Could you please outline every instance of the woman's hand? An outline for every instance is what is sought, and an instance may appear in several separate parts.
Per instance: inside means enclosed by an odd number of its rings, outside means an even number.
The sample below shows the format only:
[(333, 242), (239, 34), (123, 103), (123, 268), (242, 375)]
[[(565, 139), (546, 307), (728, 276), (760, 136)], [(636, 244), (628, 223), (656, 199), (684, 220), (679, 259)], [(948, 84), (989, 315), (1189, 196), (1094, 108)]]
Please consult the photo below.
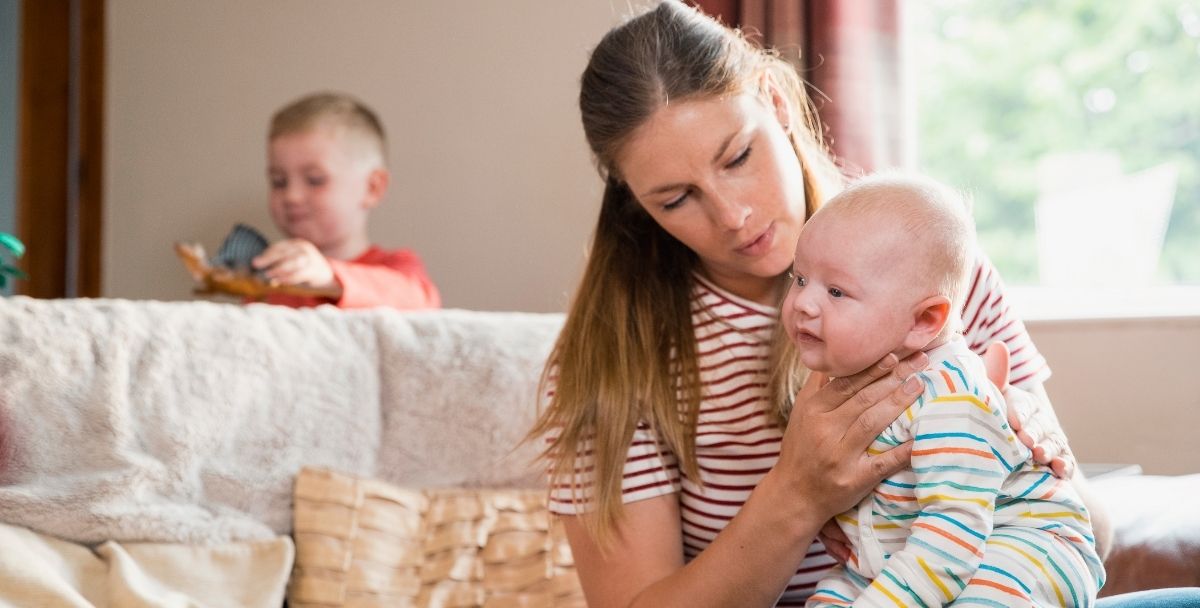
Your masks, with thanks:
[(1034, 461), (1050, 467), (1055, 476), (1062, 479), (1070, 479), (1074, 473), (1076, 462), (1065, 435), (1043, 391), (1026, 391), (1009, 384), (1010, 357), (1006, 345), (1002, 342), (992, 342), (983, 357), (989, 378), (1002, 392), (1007, 404), (1008, 421), (1021, 442), (1031, 449)]
[(868, 369), (851, 376), (829, 380), (824, 374), (813, 372), (797, 396), (781, 446), (780, 460), (771, 472), (791, 487), (790, 493), (813, 519), (813, 529), (829, 518), (852, 507), (884, 478), (909, 465), (911, 442), (876, 455), (867, 454), (867, 449), (875, 438), (911, 404), (923, 390), (923, 383), (913, 375), (927, 366), (929, 359), (924, 353), (917, 353), (900, 362), (891, 353)]

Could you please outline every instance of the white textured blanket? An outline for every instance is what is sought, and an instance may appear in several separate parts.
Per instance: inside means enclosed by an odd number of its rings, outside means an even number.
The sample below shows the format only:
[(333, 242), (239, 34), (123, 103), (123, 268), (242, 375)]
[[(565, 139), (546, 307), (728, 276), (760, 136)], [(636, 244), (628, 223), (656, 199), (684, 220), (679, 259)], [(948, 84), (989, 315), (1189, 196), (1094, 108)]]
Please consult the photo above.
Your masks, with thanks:
[(411, 486), (528, 487), (542, 483), (533, 458), (537, 445), (516, 446), (533, 421), (537, 376), (562, 322), (562, 315), (455, 311), (404, 313), (384, 309), (355, 312), (189, 302), (178, 303), (107, 300), (39, 300), (0, 297), (0, 520), (78, 542), (125, 541), (217, 542), (263, 538), (291, 531), (291, 482), (302, 465), (322, 466)]

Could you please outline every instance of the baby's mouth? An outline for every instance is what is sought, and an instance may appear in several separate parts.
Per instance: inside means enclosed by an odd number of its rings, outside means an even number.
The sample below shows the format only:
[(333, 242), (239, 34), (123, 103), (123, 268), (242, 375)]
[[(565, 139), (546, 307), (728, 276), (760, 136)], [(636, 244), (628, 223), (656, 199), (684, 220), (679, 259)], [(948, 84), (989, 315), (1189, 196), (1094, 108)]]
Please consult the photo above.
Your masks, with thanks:
[(801, 343), (810, 344), (817, 344), (824, 341), (811, 332), (804, 330), (800, 330), (796, 332), (796, 341)]

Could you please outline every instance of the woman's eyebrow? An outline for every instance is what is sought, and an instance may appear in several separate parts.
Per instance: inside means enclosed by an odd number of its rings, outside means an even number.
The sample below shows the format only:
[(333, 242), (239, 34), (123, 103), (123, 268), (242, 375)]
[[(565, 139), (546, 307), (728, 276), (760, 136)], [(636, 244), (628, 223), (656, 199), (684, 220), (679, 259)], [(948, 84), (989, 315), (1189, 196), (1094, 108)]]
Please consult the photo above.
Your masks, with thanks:
[(726, 151), (733, 140), (744, 132), (748, 130), (745, 126), (744, 128), (729, 134), (723, 141), (712, 161), (714, 164), (720, 162), (721, 158), (726, 154)]
[(672, 184), (666, 184), (647, 191), (638, 196), (640, 198), (644, 198), (652, 195), (683, 188), (686, 188), (687, 184), (681, 183), (674, 183)]

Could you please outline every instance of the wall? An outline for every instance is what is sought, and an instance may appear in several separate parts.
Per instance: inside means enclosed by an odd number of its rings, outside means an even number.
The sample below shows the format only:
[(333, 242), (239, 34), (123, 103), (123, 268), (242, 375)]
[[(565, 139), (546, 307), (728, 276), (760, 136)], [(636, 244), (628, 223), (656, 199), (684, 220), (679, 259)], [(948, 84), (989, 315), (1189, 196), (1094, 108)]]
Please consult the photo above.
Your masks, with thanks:
[(1032, 321), (1027, 324), (1035, 342), (1051, 364), (1054, 374), (1046, 386), (1079, 461), (1140, 464), (1148, 474), (1200, 473), (1200, 445), (1195, 438), (1200, 421), (1200, 316), (1169, 318), (1060, 321)]
[(604, 0), (430, 1), (357, 0), (353, 2), (216, 0), (201, 2), (110, 0), (108, 7), (104, 265), (104, 296), (131, 298), (187, 299), (191, 284), (171, 250), (175, 240), (200, 241), (212, 252), (235, 222), (244, 221), (279, 237), (266, 212), (265, 132), (270, 115), (283, 103), (317, 89), (340, 89), (361, 97), (379, 112), (389, 132), (393, 188), (373, 217), (372, 237), (383, 245), (411, 247), (422, 255), (449, 308), (544, 311), (562, 310), (576, 282), (599, 202), (600, 187), (583, 139), (576, 104), (578, 80), (591, 46), (628, 11), (629, 2)]

